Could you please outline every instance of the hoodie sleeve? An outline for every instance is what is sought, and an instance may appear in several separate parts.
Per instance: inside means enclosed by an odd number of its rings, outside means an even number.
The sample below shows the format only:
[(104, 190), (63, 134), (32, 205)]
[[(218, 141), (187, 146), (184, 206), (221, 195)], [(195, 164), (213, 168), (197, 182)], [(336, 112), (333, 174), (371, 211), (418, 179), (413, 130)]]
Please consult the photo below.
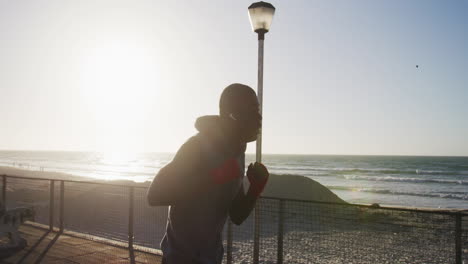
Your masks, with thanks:
[(148, 203), (152, 206), (158, 206), (173, 205), (179, 201), (190, 199), (195, 195), (209, 187), (211, 183), (209, 177), (200, 177), (200, 175), (206, 175), (203, 162), (200, 142), (196, 137), (192, 137), (185, 143), (181, 147), (172, 161), (162, 168), (157, 174), (151, 184), (147, 193), (147, 197)]

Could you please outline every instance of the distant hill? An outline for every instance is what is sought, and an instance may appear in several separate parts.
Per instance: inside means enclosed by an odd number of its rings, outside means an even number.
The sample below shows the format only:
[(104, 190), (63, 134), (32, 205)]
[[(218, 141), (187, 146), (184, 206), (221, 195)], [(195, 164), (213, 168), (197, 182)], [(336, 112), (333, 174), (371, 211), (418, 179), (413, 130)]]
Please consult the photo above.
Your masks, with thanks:
[(271, 174), (268, 182), (262, 194), (262, 196), (293, 199), (319, 201), (324, 202), (347, 203), (340, 198), (323, 185), (307, 177), (298, 175), (279, 175)]

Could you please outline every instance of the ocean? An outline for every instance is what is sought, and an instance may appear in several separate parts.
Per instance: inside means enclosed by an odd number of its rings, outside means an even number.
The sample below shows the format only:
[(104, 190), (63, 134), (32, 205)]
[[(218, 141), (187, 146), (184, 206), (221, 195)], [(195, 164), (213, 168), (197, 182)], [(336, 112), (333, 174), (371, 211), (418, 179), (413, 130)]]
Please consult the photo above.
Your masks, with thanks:
[[(429, 157), (407, 156), (352, 156), (330, 155), (272, 155), (267, 154), (262, 157), (264, 163), (272, 174), (285, 175), (301, 175), (312, 179), (327, 187), (345, 201), (352, 203), (378, 203), (384, 205), (393, 205), (415, 207), (448, 208), (457, 208), (468, 209), (468, 157)], [(32, 170), (62, 172), (80, 176), (109, 180), (122, 179), (127, 179), (139, 182), (151, 180), (159, 169), (170, 161), (174, 154), (166, 153), (120, 153), (33, 151), (0, 151), (0, 166), (6, 166)], [(247, 154), (246, 163), (254, 162), (256, 156)]]

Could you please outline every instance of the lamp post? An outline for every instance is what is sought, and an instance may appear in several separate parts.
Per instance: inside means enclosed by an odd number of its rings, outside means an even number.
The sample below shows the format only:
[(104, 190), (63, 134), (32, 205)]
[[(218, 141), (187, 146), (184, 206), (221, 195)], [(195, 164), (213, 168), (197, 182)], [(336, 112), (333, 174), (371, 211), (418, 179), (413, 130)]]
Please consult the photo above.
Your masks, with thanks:
[[(265, 34), (269, 31), (273, 18), (275, 12), (275, 8), (272, 4), (261, 1), (251, 4), (248, 9), (249, 13), (250, 20), (253, 31), (258, 34), (258, 76), (257, 91), (259, 103), (259, 111), (262, 116), (263, 100), (263, 69), (264, 47), (264, 40)], [(256, 161), (261, 162), (262, 155), (261, 151), (262, 141), (262, 129), (260, 128), (258, 136), (256, 142)]]
[[(263, 100), (263, 69), (264, 47), (264, 40), (265, 34), (269, 31), (275, 11), (275, 7), (271, 4), (262, 1), (251, 4), (248, 8), (250, 20), (253, 31), (258, 34), (258, 78), (257, 91), (259, 103), (259, 111), (262, 116)], [(258, 208), (256, 205), (255, 210), (254, 241), (253, 258), (253, 263), (259, 263), (259, 249), (260, 227), (260, 217)], [(260, 127), (256, 142), (256, 161), (261, 163), (262, 155), (261, 149), (262, 143), (262, 129)]]

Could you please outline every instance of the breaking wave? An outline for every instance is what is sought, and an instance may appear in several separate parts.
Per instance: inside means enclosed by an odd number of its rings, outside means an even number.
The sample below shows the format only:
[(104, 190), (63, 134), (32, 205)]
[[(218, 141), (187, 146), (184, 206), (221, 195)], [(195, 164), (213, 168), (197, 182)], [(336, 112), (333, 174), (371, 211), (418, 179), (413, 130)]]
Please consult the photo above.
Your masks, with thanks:
[(449, 184), (468, 185), (468, 181), (464, 180), (450, 179), (427, 179), (417, 178), (399, 177), (385, 176), (381, 177), (375, 176), (370, 176), (350, 175), (345, 175), (344, 178), (350, 180), (357, 180), (374, 181), (395, 182), (399, 182), (422, 183), (430, 183), (445, 184)]
[(452, 199), (461, 200), (468, 200), (468, 193), (462, 192), (454, 192), (424, 193), (417, 193), (400, 191), (396, 191), (385, 189), (362, 188), (357, 188), (341, 186), (326, 186), (332, 190), (344, 190), (351, 191), (364, 192), (380, 194), (402, 195), (413, 196), (423, 197), (438, 198)]

